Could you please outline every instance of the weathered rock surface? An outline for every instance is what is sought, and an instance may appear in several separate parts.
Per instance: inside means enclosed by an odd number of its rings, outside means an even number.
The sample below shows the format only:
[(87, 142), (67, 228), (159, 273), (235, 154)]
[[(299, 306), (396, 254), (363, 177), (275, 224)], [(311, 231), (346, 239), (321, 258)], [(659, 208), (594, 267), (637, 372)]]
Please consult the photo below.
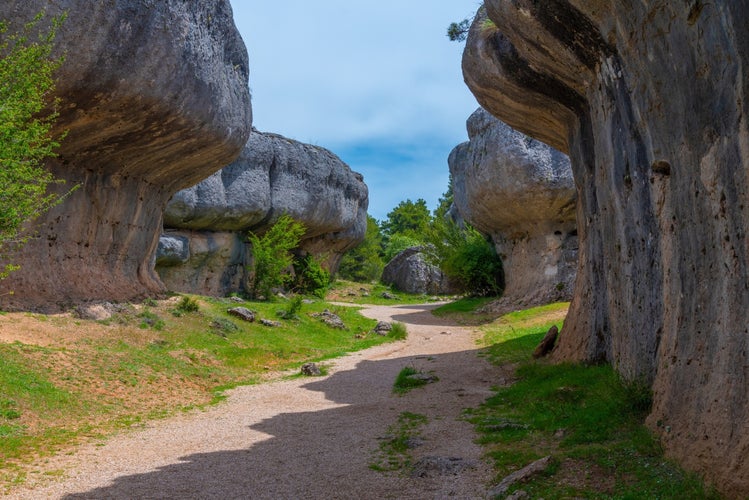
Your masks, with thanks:
[(421, 247), (411, 247), (400, 252), (384, 267), (381, 279), (382, 283), (392, 286), (403, 292), (415, 294), (438, 294), (451, 293), (452, 287), (447, 278), (438, 267), (430, 264), (425, 260)]
[(648, 422), (661, 435), (666, 451), (685, 466), (710, 478), (724, 493), (741, 498), (749, 494), (749, 372), (747, 368), (749, 289), (749, 175), (749, 31), (746, 26), (749, 2), (608, 2), (577, 0), (541, 2), (486, 0), (487, 13), (498, 29), (482, 28), (480, 18), (472, 28), (464, 56), (464, 76), (483, 107), (512, 126), (569, 153), (578, 190), (577, 214), (580, 254), (574, 301), (553, 356), (560, 360), (608, 360), (629, 379), (641, 378), (653, 383), (654, 405)]
[(51, 16), (67, 11), (69, 15), (55, 43), (55, 52), (67, 58), (57, 73), (57, 95), (61, 100), (55, 134), (68, 131), (57, 158), (49, 162), (51, 170), (68, 184), (54, 187), (62, 193), (77, 184), (79, 188), (37, 222), (38, 236), (10, 259), (23, 267), (0, 284), (2, 308), (43, 308), (85, 300), (101, 299), (123, 301), (164, 289), (152, 266), (161, 228), (161, 214), (168, 199), (175, 191), (190, 186), (233, 160), (247, 140), (251, 124), (247, 52), (234, 24), (229, 0), (202, 2), (132, 0), (92, 2), (80, 0), (7, 0), (0, 5), (0, 18), (7, 19), (13, 32), (44, 10)]
[[(335, 271), (344, 252), (363, 240), (366, 229), (366, 213), (368, 205), (368, 190), (361, 175), (353, 171), (335, 155), (326, 149), (288, 139), (278, 135), (254, 131), (238, 160), (196, 185), (178, 192), (168, 204), (164, 219), (167, 235), (187, 237), (193, 247), (192, 239), (215, 239), (213, 234), (235, 235), (228, 247), (221, 244), (211, 251), (231, 255), (230, 259), (219, 255), (213, 260), (215, 265), (208, 267), (191, 257), (182, 265), (166, 267), (157, 261), (158, 270), (168, 287), (175, 290), (215, 294), (223, 294), (240, 289), (247, 249), (236, 248), (246, 246), (241, 240), (247, 231), (262, 233), (283, 214), (288, 214), (305, 225), (306, 232), (300, 245), (300, 252), (314, 255), (330, 270)], [(201, 282), (224, 284), (217, 291), (215, 287), (203, 288)]]
[(505, 291), (498, 307), (506, 310), (548, 303), (555, 300), (571, 300), (577, 262), (577, 234), (575, 216), (576, 193), (569, 160), (564, 154), (513, 129), (480, 108), (466, 121), (470, 141), (457, 146), (449, 156), (449, 165), (453, 180), (454, 203), (461, 217), (479, 230), (490, 235), (502, 260), (505, 277)]

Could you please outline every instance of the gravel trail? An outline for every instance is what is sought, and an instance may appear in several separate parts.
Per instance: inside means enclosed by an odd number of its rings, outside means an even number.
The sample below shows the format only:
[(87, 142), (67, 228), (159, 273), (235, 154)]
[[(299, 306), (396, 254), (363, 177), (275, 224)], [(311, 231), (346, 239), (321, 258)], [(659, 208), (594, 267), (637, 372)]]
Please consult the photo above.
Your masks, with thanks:
[[(461, 419), (463, 408), (476, 407), (491, 394), (490, 387), (502, 383), (503, 371), (478, 357), (473, 329), (446, 324), (428, 312), (435, 305), (369, 306), (362, 313), (379, 320), (406, 322), (409, 333), (407, 340), (372, 348), (335, 359), (326, 377), (283, 380), (233, 389), (226, 401), (214, 407), (147, 424), (144, 428), (126, 432), (101, 444), (82, 447), (72, 455), (53, 458), (44, 463), (23, 489), (15, 491), (10, 498), (29, 499), (189, 499), (297, 499), (395, 498), (399, 499), (484, 498), (494, 474), (481, 457), (471, 425)], [(443, 460), (438, 463), (472, 465), (454, 470), (425, 467), (420, 477), (405, 470), (384, 472), (374, 470), (369, 466), (377, 461), (379, 447), (404, 411), (428, 417), (411, 452), (415, 464), (425, 457), (460, 458), (463, 462)], [(405, 365), (436, 374), (440, 380), (400, 396), (392, 394), (392, 383)], [(63, 471), (58, 479), (38, 479), (50, 476), (44, 471)]]

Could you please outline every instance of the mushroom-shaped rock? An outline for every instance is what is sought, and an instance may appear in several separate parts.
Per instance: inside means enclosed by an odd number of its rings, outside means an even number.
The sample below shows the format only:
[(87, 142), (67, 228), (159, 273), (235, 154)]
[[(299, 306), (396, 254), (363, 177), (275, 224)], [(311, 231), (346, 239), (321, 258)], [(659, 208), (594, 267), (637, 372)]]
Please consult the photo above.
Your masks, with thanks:
[[(574, 300), (552, 357), (567, 360), (610, 361), (625, 378), (652, 382), (654, 404), (648, 422), (659, 435), (668, 454), (715, 483), (727, 496), (744, 497), (749, 493), (749, 425), (749, 381), (746, 357), (748, 339), (746, 313), (749, 308), (749, 89), (749, 2), (611, 2), (574, 0), (518, 1), (485, 0), (486, 14), (480, 13), (468, 36), (463, 67), (466, 81), (485, 109), (515, 128), (569, 153), (578, 192), (577, 215), (580, 248)], [(482, 23), (482, 15), (488, 15), (492, 23)]]
[(3, 308), (46, 308), (83, 300), (126, 300), (163, 290), (163, 285), (154, 271), (154, 258), (161, 228), (162, 212), (171, 194), (200, 180), (235, 159), (246, 142), (251, 126), (247, 52), (233, 21), (229, 0), (202, 2), (132, 0), (95, 2), (79, 0), (6, 0), (0, 6), (0, 18), (8, 20), (10, 32), (19, 29), (43, 9), (48, 17), (69, 13), (55, 41), (55, 54), (65, 54), (65, 61), (56, 74), (56, 97), (60, 98), (55, 134), (67, 133), (56, 158), (48, 162), (53, 173), (67, 184), (52, 187), (62, 193), (75, 186), (79, 187), (35, 223), (36, 237), (9, 259), (22, 268), (0, 283), (0, 299)]
[(498, 307), (505, 309), (536, 305), (571, 298), (577, 262), (577, 243), (575, 213), (576, 192), (569, 160), (566, 155), (509, 127), (479, 107), (468, 120), (467, 125), (470, 141), (457, 146), (448, 158), (453, 181), (454, 203), (462, 218), (481, 231), (491, 236), (502, 259), (505, 278), (505, 293)]
[[(288, 214), (305, 225), (306, 231), (300, 244), (299, 252), (314, 255), (331, 271), (335, 271), (344, 252), (363, 240), (366, 229), (366, 212), (368, 205), (368, 190), (361, 174), (353, 171), (339, 158), (327, 149), (295, 141), (278, 135), (253, 131), (247, 144), (237, 160), (196, 185), (178, 192), (169, 203), (164, 217), (165, 235), (170, 237), (181, 236), (188, 239), (190, 248), (196, 247), (197, 252), (191, 251), (192, 258), (182, 266), (157, 266), (162, 278), (171, 289), (187, 292), (221, 294), (239, 290), (243, 279), (247, 250), (236, 249), (245, 246), (244, 236), (247, 231), (263, 233), (283, 214)], [(209, 239), (216, 242), (219, 234), (233, 250), (229, 251), (220, 244), (208, 252), (200, 242)], [(225, 256), (216, 260), (208, 255), (219, 251)], [(203, 265), (212, 259), (212, 266)]]

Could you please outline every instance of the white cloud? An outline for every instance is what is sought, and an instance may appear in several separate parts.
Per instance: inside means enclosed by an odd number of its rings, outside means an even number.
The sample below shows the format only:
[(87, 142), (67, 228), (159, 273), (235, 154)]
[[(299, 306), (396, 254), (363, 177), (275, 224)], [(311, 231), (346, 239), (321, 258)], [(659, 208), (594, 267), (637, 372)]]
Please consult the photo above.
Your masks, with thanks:
[[(438, 166), (430, 154), (429, 164), (395, 162), (392, 152), (382, 151), (382, 162), (373, 154), (369, 159), (377, 165), (365, 179), (370, 187), (372, 213), (386, 200), (397, 198), (393, 206), (404, 198), (436, 198), (446, 187), (447, 172), (446, 155), (453, 146), (466, 139), (465, 120), (478, 104), (463, 83), (460, 64), (463, 45), (448, 40), (445, 34), (448, 24), (473, 14), (478, 7), (477, 0), (454, 0), (439, 2), (424, 0), (383, 0), (372, 2), (288, 0), (282, 3), (252, 0), (232, 0), (236, 23), (246, 43), (250, 57), (250, 85), (253, 95), (253, 112), (256, 127), (329, 148), (336, 152), (371, 143), (386, 147), (411, 143), (414, 150), (435, 149), (445, 153)], [(445, 181), (434, 196), (409, 194), (425, 185), (424, 176)], [(401, 173), (406, 167), (416, 180), (409, 186)], [(351, 167), (362, 172), (373, 165), (357, 165), (353, 156)], [(394, 174), (401, 177), (400, 182), (384, 192)]]

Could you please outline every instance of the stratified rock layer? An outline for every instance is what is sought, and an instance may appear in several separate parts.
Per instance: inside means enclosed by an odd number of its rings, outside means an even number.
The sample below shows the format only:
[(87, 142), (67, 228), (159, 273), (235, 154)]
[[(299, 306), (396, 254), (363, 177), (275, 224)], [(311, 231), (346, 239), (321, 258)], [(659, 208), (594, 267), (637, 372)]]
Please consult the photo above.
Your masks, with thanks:
[[(279, 135), (253, 131), (240, 157), (233, 163), (193, 187), (178, 192), (169, 203), (164, 217), (165, 235), (157, 263), (160, 276), (171, 290), (219, 295), (242, 290), (245, 277), (244, 269), (249, 253), (245, 243), (247, 231), (263, 233), (282, 215), (286, 214), (303, 223), (306, 229), (299, 248), (300, 253), (314, 255), (328, 270), (335, 271), (344, 252), (363, 240), (366, 229), (366, 213), (368, 205), (368, 191), (361, 175), (353, 171), (335, 155), (326, 149), (288, 139)], [(171, 240), (175, 235), (185, 239), (190, 250), (188, 259), (178, 264), (169, 259)]]
[(575, 215), (576, 192), (569, 160), (565, 155), (542, 143), (514, 130), (481, 108), (468, 118), (467, 127), (470, 141), (457, 146), (448, 158), (453, 182), (454, 202), (462, 218), (484, 233), (490, 235), (503, 262), (505, 289), (503, 297), (495, 307), (507, 310), (571, 299), (577, 263), (577, 237)]
[(749, 1), (715, 2), (638, 2), (486, 0), (486, 10), (497, 29), (476, 19), (464, 55), (464, 76), (483, 107), (512, 126), (569, 153), (578, 189), (579, 266), (575, 297), (555, 354), (558, 360), (609, 360), (626, 378), (652, 381), (655, 403), (648, 421), (663, 439), (667, 452), (686, 466), (708, 476), (724, 493), (744, 497), (749, 493), (749, 380), (747, 311), (749, 307), (749, 177), (749, 60)]
[(7, 19), (13, 32), (44, 9), (49, 16), (69, 13), (55, 43), (55, 53), (65, 55), (65, 62), (57, 73), (57, 95), (60, 99), (60, 113), (55, 133), (68, 132), (50, 169), (67, 184), (56, 187), (61, 193), (76, 185), (78, 188), (36, 223), (37, 237), (10, 259), (23, 267), (0, 283), (0, 299), (4, 308), (47, 308), (90, 299), (125, 300), (164, 290), (153, 266), (165, 204), (175, 191), (192, 185), (233, 160), (246, 142), (251, 126), (247, 52), (234, 24), (229, 0), (202, 2), (131, 0), (82, 1), (8, 0), (0, 5), (0, 18)]

